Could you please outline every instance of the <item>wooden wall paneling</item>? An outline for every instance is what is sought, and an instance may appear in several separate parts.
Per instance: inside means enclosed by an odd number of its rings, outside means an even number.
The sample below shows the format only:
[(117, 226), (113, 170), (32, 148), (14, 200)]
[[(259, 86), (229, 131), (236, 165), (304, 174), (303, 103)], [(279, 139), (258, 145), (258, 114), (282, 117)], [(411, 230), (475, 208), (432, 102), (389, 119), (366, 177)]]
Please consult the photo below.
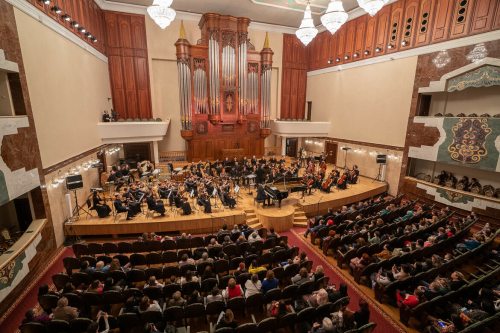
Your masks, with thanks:
[(141, 119), (145, 118), (149, 119), (150, 115), (150, 100), (148, 90), (149, 92), (148, 86), (149, 82), (148, 77), (148, 73), (147, 58), (138, 57), (134, 57), (135, 63), (135, 73), (137, 88), (138, 100), (139, 114)]
[[(401, 0), (396, 2), (391, 5), (391, 11), (389, 31), (389, 39), (386, 53), (392, 53), (396, 52), (400, 49), (401, 43), (401, 38), (405, 27), (403, 23), (404, 9), (404, 1)], [(389, 45), (392, 45), (392, 48), (389, 48)]]
[[(250, 155), (251, 154), (250, 149), (250, 138), (243, 138), (241, 144), (241, 148), (245, 150), (245, 154), (248, 155)], [(247, 156), (247, 158), (249, 158), (250, 159), (252, 157)]]
[(337, 44), (336, 59), (335, 57), (334, 62), (337, 66), (338, 65), (342, 64), (344, 61), (345, 52), (346, 34), (347, 29), (345, 23), (336, 33), (338, 37), (337, 38)]
[(315, 57), (315, 69), (317, 69), (321, 68), (321, 57), (322, 45), (323, 41), (324, 33), (320, 33), (315, 38), (317, 41), (315, 45), (315, 49), (314, 53)]
[(455, 1), (455, 5), (452, 14), (449, 39), (461, 38), (467, 36), (472, 21), (473, 11), (475, 0), (458, 0), (460, 1)]
[(391, 6), (384, 6), (378, 13), (378, 20), (375, 41), (373, 56), (376, 56), (385, 54), (387, 49), (389, 35), (390, 21)]
[[(344, 59), (344, 63), (349, 63), (353, 61), (354, 48), (356, 32), (356, 20), (352, 20), (347, 23), (346, 39), (345, 46)], [(346, 60), (346, 56), (348, 57)]]
[(492, 0), (476, 0), (475, 3), (472, 15), (472, 21), (470, 29), (470, 34), (484, 33), (490, 30), (492, 26), (494, 18), (495, 10), (495, 4), (498, 8), (498, 1)]
[(132, 47), (135, 49), (141, 49), (145, 50), (146, 48), (146, 41), (145, 36), (146, 38), (145, 27), (145, 21), (144, 16), (140, 17), (141, 16), (132, 16), (130, 17), (131, 21), (131, 35)]
[(294, 46), (292, 35), (287, 34), (283, 34), (283, 68), (288, 68), (292, 66), (292, 58), (293, 54)]
[[(86, 33), (89, 33), (93, 34), (92, 27), (92, 20), (91, 20), (88, 2), (90, 0), (82, 0), (83, 15), (85, 19), (85, 23)], [(84, 39), (88, 44), (89, 40), (87, 37), (84, 37)]]
[[(401, 31), (400, 46), (400, 50), (405, 50), (409, 49), (413, 47), (415, 42), (415, 35), (417, 31), (419, 20), (419, 16), (420, 0), (407, 0), (405, 4), (404, 10), (404, 14), (402, 22)], [(404, 41), (405, 45), (402, 44)]]
[(416, 47), (427, 45), (429, 44), (431, 40), (432, 24), (435, 18), (435, 10), (436, 0), (421, 0), (419, 12), (415, 23), (417, 28), (415, 32), (414, 45)]
[(308, 66), (308, 51), (307, 47), (302, 44), (298, 38), (294, 37), (294, 48), (296, 44), (299, 51), (300, 57), (299, 56), (299, 61), (300, 67), (299, 68), (303, 70), (307, 70)]
[(495, 16), (493, 24), (492, 30), (500, 29), (500, 2), (499, 2), (496, 9)]
[(290, 87), (291, 73), (291, 69), (283, 69), (282, 82), (282, 92), (281, 111), (280, 118), (282, 118), (286, 119), (290, 118)]
[(212, 159), (216, 159), (214, 156), (214, 147), (213, 140), (209, 139), (208, 138), (205, 142), (205, 158)]
[[(373, 55), (375, 51), (375, 44), (376, 32), (377, 24), (379, 16), (377, 12), (373, 17), (368, 16), (368, 19), (366, 25), (366, 30), (365, 35), (364, 46), (361, 53), (361, 57), (364, 59), (373, 57)], [(365, 54), (365, 51), (367, 51), (367, 54)]]
[(316, 37), (308, 46), (308, 51), (309, 57), (308, 55), (309, 60), (308, 69), (310, 70), (314, 70), (315, 68), (315, 46), (317, 39)]
[[(73, 22), (74, 21), (78, 22), (79, 26), (79, 27), (83, 27), (84, 25), (82, 14), (82, 11), (81, 4), (80, 0), (72, 0), (73, 4), (74, 14)], [(79, 37), (83, 39), (83, 34), (77, 29), (79, 28), (75, 28), (75, 32)]]
[(122, 59), (123, 64), (123, 68), (126, 97), (127, 107), (127, 117), (133, 119), (140, 118), (140, 116), (137, 104), (137, 98), (136, 81), (134, 63), (134, 57), (124, 56)]
[(304, 119), (305, 117), (306, 94), (307, 80), (307, 71), (303, 70), (299, 71), (298, 89), (297, 108), (297, 112), (296, 119)]
[(118, 18), (118, 27), (119, 35), (120, 47), (125, 48), (132, 48), (132, 41), (130, 21), (130, 16), (128, 15), (120, 15), (119, 13)]
[(321, 54), (321, 64), (320, 68), (325, 68), (328, 66), (328, 62), (329, 58), (328, 57), (329, 49), (330, 35), (331, 35), (329, 31), (327, 31), (323, 33), (323, 38)]
[(451, 20), (453, 15), (453, 11), (455, 6), (455, 3), (463, 0), (440, 0), (436, 2), (435, 17), (431, 19), (433, 23), (432, 32), (432, 36), (431, 43), (446, 41), (448, 37), (449, 33)]
[(44, 12), (46, 12), (46, 7), (45, 9), (46, 5), (41, 1), (35, 0), (29, 0), (30, 3), (34, 5), (35, 5), (35, 7)]
[(331, 62), (326, 66), (330, 67), (335, 65), (335, 61), (337, 48), (337, 34), (333, 34), (332, 36), (329, 32), (329, 39), (330, 39), (329, 43), (328, 60)]
[(363, 56), (365, 49), (365, 37), (367, 25), (367, 20), (369, 16), (370, 15), (364, 15), (356, 19), (356, 34), (354, 48), (353, 61), (359, 60), (363, 58)]
[(301, 59), (300, 58), (300, 50), (303, 46), (303, 44), (298, 39), (293, 36), (291, 36), (292, 40), (291, 41), (291, 53), (292, 51), (291, 58), (291, 62), (288, 66), (288, 68), (299, 68)]
[(57, 3), (54, 1), (53, 0), (50, 4), (45, 6), (45, 13), (52, 17), (52, 18), (57, 19), (57, 15), (56, 14), (52, 9), (52, 7), (57, 6)]
[(118, 27), (118, 21), (117, 14), (115, 13), (109, 12), (105, 12), (106, 38), (107, 45), (110, 47), (118, 48), (120, 47)]
[(298, 104), (297, 106), (298, 100), (298, 92), (299, 78), (299, 74), (300, 70), (292, 69), (291, 74), (291, 78), (290, 99), (290, 118), (292, 119), (296, 119), (298, 113), (297, 110)]
[(200, 140), (192, 140), (192, 144), (193, 150), (192, 148), (193, 153), (192, 158), (195, 159), (201, 159), (201, 144)]

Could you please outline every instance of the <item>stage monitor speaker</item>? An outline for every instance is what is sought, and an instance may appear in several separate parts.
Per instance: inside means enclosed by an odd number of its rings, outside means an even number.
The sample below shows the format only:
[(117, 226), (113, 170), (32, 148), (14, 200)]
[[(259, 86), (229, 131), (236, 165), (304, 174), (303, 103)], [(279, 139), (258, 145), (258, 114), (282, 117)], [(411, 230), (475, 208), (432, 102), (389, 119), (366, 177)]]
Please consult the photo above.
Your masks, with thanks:
[(67, 189), (70, 190), (74, 190), (76, 189), (83, 188), (83, 184), (82, 177), (81, 175), (75, 175), (73, 176), (68, 176), (66, 179)]
[(386, 155), (381, 154), (377, 154), (376, 159), (376, 163), (381, 164), (387, 163), (386, 162)]

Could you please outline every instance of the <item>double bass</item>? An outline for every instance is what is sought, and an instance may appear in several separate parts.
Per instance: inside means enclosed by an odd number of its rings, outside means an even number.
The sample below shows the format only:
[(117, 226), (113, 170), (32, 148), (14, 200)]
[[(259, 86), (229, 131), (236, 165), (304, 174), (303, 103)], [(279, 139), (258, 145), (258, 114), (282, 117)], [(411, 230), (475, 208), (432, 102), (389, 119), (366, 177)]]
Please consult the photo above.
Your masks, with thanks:
[(321, 173), (325, 174), (324, 173), (326, 172), (326, 168), (327, 166), (326, 162), (323, 160), (319, 168), (321, 169)]

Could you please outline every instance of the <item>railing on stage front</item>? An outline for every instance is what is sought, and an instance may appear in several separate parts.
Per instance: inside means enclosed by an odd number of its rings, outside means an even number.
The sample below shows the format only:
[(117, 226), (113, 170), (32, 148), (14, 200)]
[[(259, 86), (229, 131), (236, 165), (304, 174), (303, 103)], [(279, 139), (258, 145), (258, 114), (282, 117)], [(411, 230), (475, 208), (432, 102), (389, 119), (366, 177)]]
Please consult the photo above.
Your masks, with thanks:
[(187, 159), (187, 152), (185, 151), (169, 151), (165, 152), (159, 152), (159, 160), (160, 164), (168, 163), (166, 162), (168, 161), (172, 162), (186, 161)]
[(264, 147), (264, 150), (265, 156), (276, 155), (281, 155), (281, 146), (267, 146), (269, 147)]

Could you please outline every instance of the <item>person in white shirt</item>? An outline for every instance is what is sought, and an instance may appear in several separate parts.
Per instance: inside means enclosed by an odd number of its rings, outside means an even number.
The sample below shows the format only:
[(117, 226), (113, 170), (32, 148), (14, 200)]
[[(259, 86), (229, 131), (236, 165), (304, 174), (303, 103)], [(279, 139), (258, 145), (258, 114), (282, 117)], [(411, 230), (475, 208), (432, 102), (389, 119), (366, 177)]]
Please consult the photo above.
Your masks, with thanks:
[(144, 286), (144, 288), (153, 287), (163, 289), (164, 285), (165, 284), (158, 283), (156, 280), (155, 276), (151, 276), (149, 279), (148, 284), (147, 282)]
[(245, 286), (246, 291), (245, 292), (245, 297), (247, 298), (250, 296), (261, 292), (262, 283), (261, 282), (258, 278), (258, 274), (253, 274), (250, 279), (246, 281)]
[(255, 232), (253, 232), (250, 236), (248, 240), (248, 241), (251, 245), (252, 243), (260, 240), (261, 242), (262, 238)]

